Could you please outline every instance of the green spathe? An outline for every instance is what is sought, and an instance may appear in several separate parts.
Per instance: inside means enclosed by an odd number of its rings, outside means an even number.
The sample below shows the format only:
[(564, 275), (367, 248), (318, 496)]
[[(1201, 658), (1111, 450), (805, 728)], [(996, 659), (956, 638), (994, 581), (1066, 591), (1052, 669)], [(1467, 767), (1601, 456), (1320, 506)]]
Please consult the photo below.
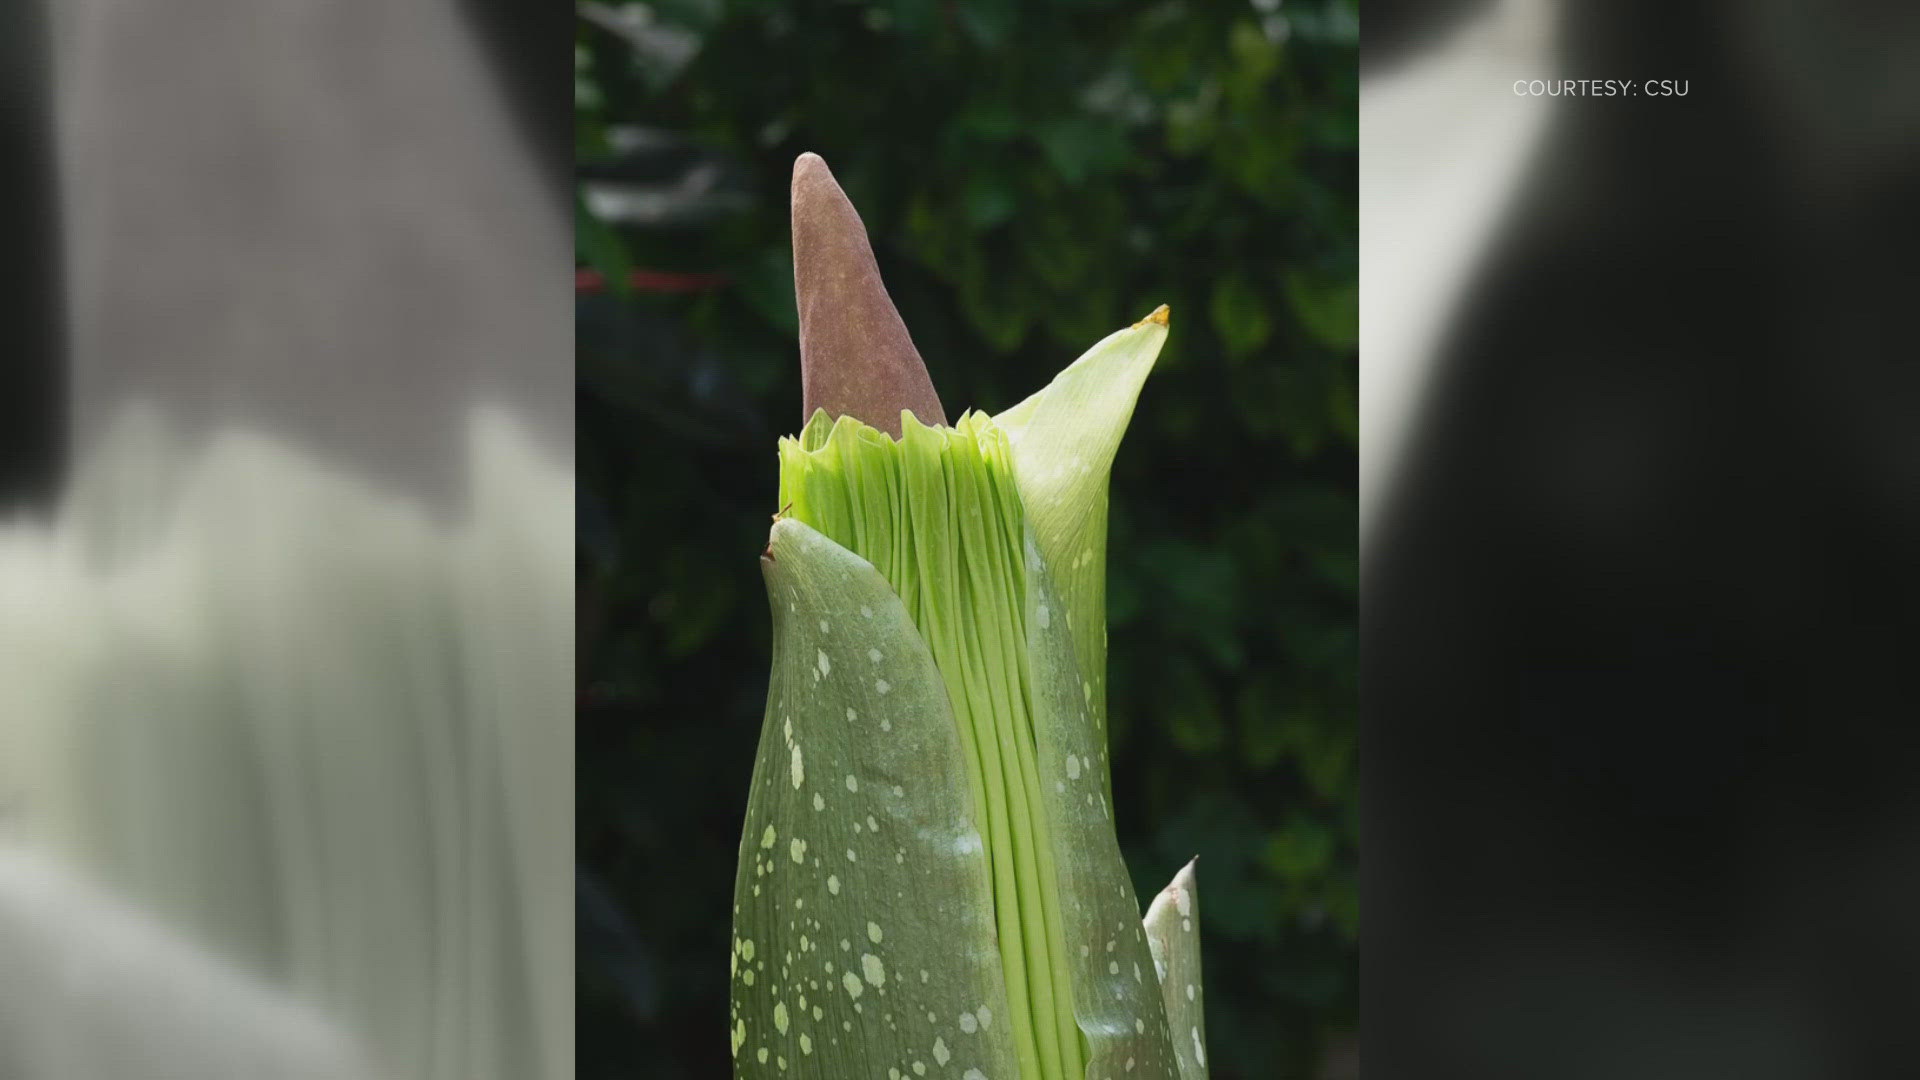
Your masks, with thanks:
[[(1048, 1080), (1121, 1073), (1171, 1079), (1176, 1067), (1161, 993), (1113, 831), (1105, 749), (1104, 549), (1107, 472), (1143, 381), (1166, 335), (1164, 311), (1102, 341), (1039, 393), (995, 419), (969, 412), (952, 427), (927, 427), (905, 413), (899, 441), (861, 422), (817, 413), (798, 438), (781, 440), (781, 506), (764, 565), (775, 614), (775, 670), (743, 840), (736, 892), (733, 1031), (737, 1074), (821, 1076), (945, 1073)], [(961, 1048), (991, 1052), (962, 1068)]]

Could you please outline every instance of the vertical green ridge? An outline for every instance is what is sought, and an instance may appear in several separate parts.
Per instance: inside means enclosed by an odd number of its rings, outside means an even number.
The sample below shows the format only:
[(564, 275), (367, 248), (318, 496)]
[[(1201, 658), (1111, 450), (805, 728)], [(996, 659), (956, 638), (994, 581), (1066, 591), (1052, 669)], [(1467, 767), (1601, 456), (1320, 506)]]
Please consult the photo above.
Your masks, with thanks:
[(1011, 444), (1014, 475), (1031, 534), (1027, 583), (1031, 710), (1063, 920), (1063, 939), (1076, 947), (1064, 965), (1072, 990), (1089, 1075), (1174, 1080), (1178, 1067), (1165, 1005), (1113, 827), (1106, 724), (1105, 578), (1109, 471), (1140, 392), (1168, 333), (1165, 307), (1098, 342), (1043, 389), (994, 419)]

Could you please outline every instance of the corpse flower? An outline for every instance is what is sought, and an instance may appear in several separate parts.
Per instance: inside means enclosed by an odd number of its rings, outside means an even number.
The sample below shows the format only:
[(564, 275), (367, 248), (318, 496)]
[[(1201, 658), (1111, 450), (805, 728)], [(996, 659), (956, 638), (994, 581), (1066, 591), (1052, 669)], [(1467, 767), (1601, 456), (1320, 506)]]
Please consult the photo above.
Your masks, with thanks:
[(823, 161), (807, 153), (793, 171), (793, 232), (806, 424), (779, 443), (780, 505), (762, 561), (774, 621), (772, 671), (735, 885), (730, 1034), (737, 1077), (952, 1077), (962, 1080), (1081, 1080), (1084, 1076), (1190, 1080), (1206, 1076), (1192, 866), (1177, 875), (1144, 923), (1116, 839), (1107, 753), (1104, 584), (1108, 472), (1139, 393), (1169, 330), (1166, 307), (1098, 342), (1039, 392), (995, 417), (969, 410), (950, 425), (925, 367), (883, 286), (862, 222)]

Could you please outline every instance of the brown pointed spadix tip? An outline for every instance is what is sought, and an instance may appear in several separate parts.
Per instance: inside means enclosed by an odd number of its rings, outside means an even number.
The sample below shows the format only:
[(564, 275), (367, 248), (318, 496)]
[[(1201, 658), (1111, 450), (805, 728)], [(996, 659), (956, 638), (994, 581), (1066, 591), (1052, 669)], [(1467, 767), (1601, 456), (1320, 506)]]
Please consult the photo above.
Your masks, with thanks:
[(795, 161), (791, 187), (793, 256), (800, 335), (803, 400), (802, 424), (821, 408), (834, 418), (845, 414), (899, 438), (903, 409), (928, 426), (945, 425), (946, 416), (924, 364), (884, 286), (863, 222), (822, 158), (806, 152)]

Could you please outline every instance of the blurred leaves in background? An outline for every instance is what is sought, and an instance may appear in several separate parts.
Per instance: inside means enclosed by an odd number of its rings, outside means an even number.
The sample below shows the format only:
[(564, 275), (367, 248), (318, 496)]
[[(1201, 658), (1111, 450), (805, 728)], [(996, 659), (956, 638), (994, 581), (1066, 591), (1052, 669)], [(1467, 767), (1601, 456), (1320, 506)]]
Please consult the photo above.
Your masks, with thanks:
[(1121, 836), (1140, 896), (1152, 896), (1190, 855), (1201, 855), (1210, 1050), (1216, 1078), (1315, 1077), (1337, 1068), (1354, 1028), (1356, 942), (1356, 162), (1358, 13), (1355, 0), (1225, 2), (673, 0), (577, 4), (578, 226), (580, 1074), (585, 1078), (713, 1078), (730, 1074), (725, 1024), (732, 874), (767, 679), (770, 622), (757, 564), (777, 491), (775, 440), (801, 424), (786, 190), (794, 157), (821, 152), (866, 219), (886, 279), (950, 412), (1011, 406), (1104, 335), (1169, 302), (1174, 330), (1115, 464), (1109, 594), (1114, 778)]

